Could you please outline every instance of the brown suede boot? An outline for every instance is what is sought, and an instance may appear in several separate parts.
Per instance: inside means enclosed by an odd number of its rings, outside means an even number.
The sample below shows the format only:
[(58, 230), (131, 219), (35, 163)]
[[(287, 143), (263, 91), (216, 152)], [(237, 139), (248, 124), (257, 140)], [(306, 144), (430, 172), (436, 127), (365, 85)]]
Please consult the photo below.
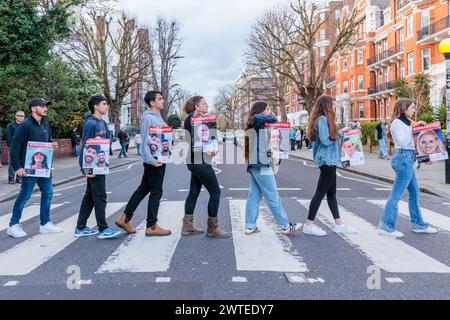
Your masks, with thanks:
[(167, 236), (171, 234), (171, 230), (161, 228), (158, 224), (156, 224), (152, 226), (147, 228), (145, 232), (145, 235), (149, 237), (152, 236)]
[(118, 227), (123, 229), (124, 230), (129, 234), (133, 234), (136, 233), (136, 229), (134, 228), (130, 222), (130, 221), (125, 213), (126, 212), (123, 212), (115, 223)]
[(195, 235), (204, 233), (204, 230), (200, 228), (197, 228), (193, 226), (193, 215), (185, 215), (183, 218), (183, 224), (181, 234), (184, 236), (191, 235)]
[(227, 238), (230, 237), (230, 234), (222, 231), (222, 230), (219, 229), (218, 224), (218, 219), (217, 217), (213, 218), (214, 217), (208, 217), (207, 224), (207, 231), (206, 235), (209, 237), (223, 238)]

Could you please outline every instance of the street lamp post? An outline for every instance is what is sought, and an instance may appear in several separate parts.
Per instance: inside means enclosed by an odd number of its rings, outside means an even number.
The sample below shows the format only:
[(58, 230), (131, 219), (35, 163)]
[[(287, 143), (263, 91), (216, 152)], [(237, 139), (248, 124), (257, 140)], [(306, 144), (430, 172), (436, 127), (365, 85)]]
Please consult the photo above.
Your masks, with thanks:
[(446, 38), (440, 42), (439, 46), (439, 50), (444, 56), (446, 60), (446, 129), (447, 127), (446, 140), (447, 152), (449, 156), (449, 159), (446, 160), (445, 171), (445, 183), (450, 184), (450, 38)]

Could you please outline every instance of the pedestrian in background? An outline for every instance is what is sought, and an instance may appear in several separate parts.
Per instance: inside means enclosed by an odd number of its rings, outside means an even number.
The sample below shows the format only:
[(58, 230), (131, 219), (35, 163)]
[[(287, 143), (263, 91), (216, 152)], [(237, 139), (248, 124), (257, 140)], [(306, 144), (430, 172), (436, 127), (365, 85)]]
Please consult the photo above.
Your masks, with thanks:
[(141, 140), (142, 142), (140, 131), (138, 130), (134, 138), (134, 141), (136, 145), (137, 153), (140, 157), (141, 155), (140, 150), (141, 144)]
[(273, 116), (271, 108), (264, 102), (256, 102), (249, 111), (245, 128), (246, 132), (245, 143), (245, 157), (247, 164), (247, 171), (250, 175), (250, 184), (248, 196), (246, 204), (245, 227), (245, 234), (248, 235), (260, 232), (256, 224), (259, 216), (260, 204), (263, 197), (267, 203), (277, 223), (280, 227), (283, 235), (292, 235), (299, 231), (302, 225), (299, 223), (289, 223), (288, 218), (280, 199), (272, 166), (272, 159), (269, 157), (267, 147), (267, 136), (264, 129), (265, 123), (277, 123), (277, 118)]
[(295, 151), (295, 145), (296, 131), (295, 127), (292, 127), (290, 131), (290, 137), (291, 147), (291, 151)]
[(333, 98), (326, 95), (322, 95), (317, 99), (311, 112), (311, 116), (308, 129), (309, 139), (312, 145), (314, 162), (320, 170), (320, 175), (315, 193), (310, 204), (308, 217), (303, 228), (303, 233), (316, 236), (324, 236), (328, 233), (314, 223), (315, 218), (324, 197), (327, 196), (327, 202), (335, 221), (333, 228), (334, 232), (339, 233), (356, 233), (355, 229), (343, 223), (339, 211), (336, 195), (337, 181), (336, 172), (337, 166), (341, 166), (341, 155), (339, 141), (344, 136), (344, 132), (350, 129), (346, 127), (338, 131), (337, 128), (335, 112), (333, 106)]
[[(6, 128), (6, 134), (5, 132), (7, 146), (11, 150), (12, 139), (13, 139), (15, 132), (19, 126), (24, 120), (26, 114), (22, 111), (17, 111), (15, 115), (15, 121), (9, 123)], [(11, 184), (17, 183), (21, 183), (21, 177), (15, 175), (15, 172), (12, 166), (11, 161), (11, 153), (10, 151), (10, 155), (8, 171), (8, 183)]]
[[(396, 101), (394, 106), (390, 128), (388, 134), (390, 139), (394, 141), (395, 147), (395, 153), (392, 158), (391, 165), (396, 174), (395, 180), (378, 227), (378, 234), (398, 238), (404, 237), (403, 233), (396, 230), (398, 211), (398, 203), (406, 190), (408, 190), (409, 196), (408, 201), (412, 232), (419, 233), (437, 233), (436, 229), (429, 226), (423, 219), (420, 206), (420, 187), (418, 183), (414, 169), (414, 164), (417, 159), (412, 128), (415, 123), (411, 120), (416, 111), (415, 105), (412, 99), (405, 98), (401, 98)], [(426, 125), (425, 121), (421, 121), (416, 124), (422, 125)], [(431, 162), (426, 163), (431, 165)]]
[(379, 123), (378, 123), (376, 127), (377, 139), (379, 143), (379, 148), (380, 148), (378, 156), (381, 159), (385, 159), (389, 160), (387, 149), (387, 134), (386, 119), (384, 119)]
[(71, 135), (71, 139), (72, 145), (74, 149), (74, 154), (78, 159), (79, 153), (79, 137), (77, 133), (77, 129), (76, 127), (72, 129)]
[(303, 130), (302, 132), (301, 127), (297, 126), (296, 127), (296, 136), (295, 138), (296, 142), (296, 146), (297, 150), (301, 150), (302, 148)]
[(126, 146), (129, 139), (128, 133), (123, 129), (120, 129), (120, 131), (118, 135), (119, 141), (121, 146), (121, 150), (119, 154), (118, 158), (122, 158), (122, 154), (125, 158), (128, 158), (126, 150)]

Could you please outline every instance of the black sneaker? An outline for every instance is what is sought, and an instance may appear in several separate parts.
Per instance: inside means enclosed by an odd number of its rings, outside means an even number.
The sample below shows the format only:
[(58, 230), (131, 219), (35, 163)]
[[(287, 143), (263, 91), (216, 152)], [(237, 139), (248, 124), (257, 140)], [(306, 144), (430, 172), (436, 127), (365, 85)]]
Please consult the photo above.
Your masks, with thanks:
[(14, 179), (14, 177), (8, 177), (8, 183), (11, 184), (15, 184)]

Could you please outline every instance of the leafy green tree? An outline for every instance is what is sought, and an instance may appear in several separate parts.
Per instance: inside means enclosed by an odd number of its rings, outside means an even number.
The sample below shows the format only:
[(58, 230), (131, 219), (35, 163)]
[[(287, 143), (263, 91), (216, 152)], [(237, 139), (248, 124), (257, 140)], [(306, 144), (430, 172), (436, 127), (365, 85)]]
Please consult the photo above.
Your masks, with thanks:
[(428, 120), (430, 114), (433, 115), (433, 108), (430, 102), (430, 98), (431, 78), (429, 74), (422, 73), (418, 73), (414, 75), (413, 79), (409, 82), (404, 79), (396, 79), (394, 85), (397, 97), (400, 98), (404, 97), (413, 99), (415, 102), (417, 108), (416, 119), (421, 118), (427, 118)]
[(177, 128), (181, 127), (181, 120), (179, 116), (175, 114), (171, 115), (168, 118), (167, 124), (175, 129), (179, 129)]

